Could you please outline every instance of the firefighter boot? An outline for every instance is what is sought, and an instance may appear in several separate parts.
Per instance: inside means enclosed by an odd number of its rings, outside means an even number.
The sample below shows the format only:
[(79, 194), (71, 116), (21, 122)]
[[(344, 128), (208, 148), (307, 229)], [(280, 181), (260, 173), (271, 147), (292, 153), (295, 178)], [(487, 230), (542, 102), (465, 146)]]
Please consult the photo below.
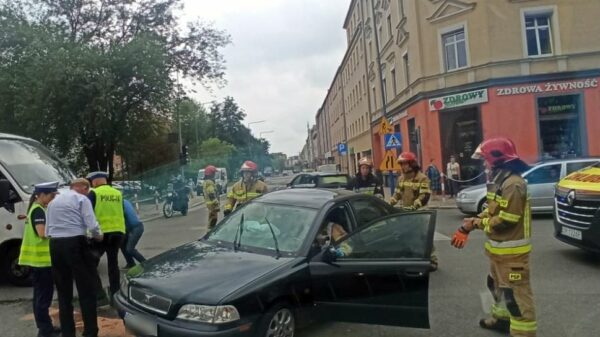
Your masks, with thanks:
[(485, 319), (481, 319), (479, 322), (480, 327), (486, 329), (493, 330), (501, 332), (508, 334), (510, 333), (510, 322), (509, 320), (493, 318), (489, 318)]

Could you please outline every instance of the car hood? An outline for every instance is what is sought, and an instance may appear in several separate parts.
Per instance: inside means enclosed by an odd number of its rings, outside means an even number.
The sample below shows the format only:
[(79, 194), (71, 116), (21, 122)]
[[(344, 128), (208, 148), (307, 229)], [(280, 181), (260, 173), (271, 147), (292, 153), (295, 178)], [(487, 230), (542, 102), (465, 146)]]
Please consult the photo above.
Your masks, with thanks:
[(211, 305), (217, 304), (226, 296), (256, 279), (294, 260), (290, 258), (276, 258), (271, 256), (241, 251), (233, 251), (232, 249), (197, 241), (178, 247), (146, 261), (137, 267), (131, 269), (128, 273), (130, 280), (130, 285), (143, 287), (156, 294), (170, 298), (174, 303), (197, 303)]

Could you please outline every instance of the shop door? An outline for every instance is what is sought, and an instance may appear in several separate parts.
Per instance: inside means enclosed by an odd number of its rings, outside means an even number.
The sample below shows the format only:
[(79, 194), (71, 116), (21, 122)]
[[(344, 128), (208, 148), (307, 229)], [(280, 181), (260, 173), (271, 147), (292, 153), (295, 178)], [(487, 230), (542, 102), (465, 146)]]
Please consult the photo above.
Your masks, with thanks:
[[(455, 156), (457, 161), (461, 167), (461, 176), (462, 180), (471, 180), (478, 176), (482, 173), (484, 168), (481, 161), (470, 158), (482, 140), (482, 134), (480, 117), (480, 113), (478, 107), (471, 107), (444, 111), (439, 112), (440, 123), (441, 127), (440, 130), (442, 151), (444, 167), (444, 172), (452, 154)], [(471, 185), (485, 182), (485, 176), (480, 176), (479, 178), (469, 183)]]

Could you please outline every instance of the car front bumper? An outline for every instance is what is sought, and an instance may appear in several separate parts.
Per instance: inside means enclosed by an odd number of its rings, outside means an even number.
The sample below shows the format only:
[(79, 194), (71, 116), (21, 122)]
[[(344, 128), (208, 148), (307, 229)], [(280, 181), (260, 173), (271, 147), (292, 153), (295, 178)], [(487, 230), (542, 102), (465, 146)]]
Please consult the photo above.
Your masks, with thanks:
[[(570, 245), (577, 247), (584, 250), (593, 252), (600, 253), (600, 218), (596, 216), (590, 227), (586, 229), (582, 229), (569, 226), (562, 224), (557, 218), (556, 213), (554, 216), (554, 236), (559, 240)], [(581, 233), (581, 239), (568, 236), (563, 234), (563, 226), (571, 233), (575, 233), (572, 231), (577, 231)]]
[(129, 303), (119, 291), (114, 297), (114, 302), (120, 316), (123, 318), (127, 315), (135, 316), (149, 322), (156, 324), (156, 335), (152, 334), (148, 335), (138, 327), (132, 324), (128, 325), (128, 321), (124, 319), (124, 323), (127, 329), (134, 333), (137, 337), (236, 337), (251, 336), (254, 334), (255, 326), (254, 322), (243, 321), (240, 325), (232, 328), (224, 329), (217, 325), (200, 324), (202, 323), (195, 324), (191, 322), (175, 321), (169, 320), (141, 310)]

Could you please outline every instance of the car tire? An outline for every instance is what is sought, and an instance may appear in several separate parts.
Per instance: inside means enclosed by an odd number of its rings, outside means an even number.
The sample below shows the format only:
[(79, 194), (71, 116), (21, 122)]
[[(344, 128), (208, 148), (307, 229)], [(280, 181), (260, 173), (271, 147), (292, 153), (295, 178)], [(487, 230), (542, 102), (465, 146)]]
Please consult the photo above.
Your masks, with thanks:
[(296, 322), (293, 310), (289, 304), (282, 302), (273, 306), (262, 316), (258, 325), (257, 336), (262, 337), (294, 337), (296, 330)]
[(488, 199), (484, 198), (478, 203), (477, 210), (477, 214), (481, 214), (484, 210), (485, 209), (488, 207), (487, 200)]
[(31, 267), (21, 266), (18, 265), (18, 261), (20, 253), (20, 245), (16, 244), (12, 244), (6, 251), (6, 254), (1, 262), (2, 264), (2, 271), (6, 277), (9, 283), (16, 286), (23, 287), (27, 287), (32, 286), (31, 271)]

